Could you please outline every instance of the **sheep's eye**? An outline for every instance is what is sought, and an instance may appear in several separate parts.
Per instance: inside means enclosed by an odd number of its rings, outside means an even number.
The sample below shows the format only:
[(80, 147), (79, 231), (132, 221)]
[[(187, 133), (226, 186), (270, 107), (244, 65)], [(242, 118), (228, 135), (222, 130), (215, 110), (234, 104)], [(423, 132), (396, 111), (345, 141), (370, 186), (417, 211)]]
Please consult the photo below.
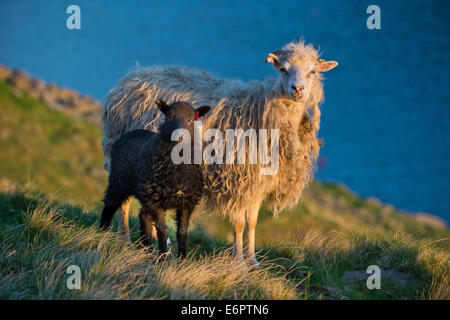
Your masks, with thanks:
[(307, 75), (310, 76), (315, 75), (316, 71), (314, 70), (313, 70)]
[(288, 73), (286, 69), (282, 67), (282, 68), (279, 69), (280, 72), (288, 74), (286, 73)]

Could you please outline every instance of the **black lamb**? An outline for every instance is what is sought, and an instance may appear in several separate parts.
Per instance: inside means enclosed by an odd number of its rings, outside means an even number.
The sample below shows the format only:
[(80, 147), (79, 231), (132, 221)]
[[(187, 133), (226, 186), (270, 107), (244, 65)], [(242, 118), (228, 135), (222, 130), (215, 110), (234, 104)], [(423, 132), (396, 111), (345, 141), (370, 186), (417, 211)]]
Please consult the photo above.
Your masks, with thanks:
[[(104, 206), (99, 227), (105, 229), (109, 227), (116, 212), (123, 202), (131, 196), (135, 197), (140, 201), (142, 208), (139, 215), (140, 219), (141, 242), (146, 246), (150, 246), (152, 239), (152, 223), (154, 222), (157, 232), (159, 250), (160, 254), (165, 253), (167, 249), (168, 228), (165, 221), (165, 211), (169, 209), (176, 209), (178, 256), (186, 257), (187, 230), (190, 216), (202, 196), (203, 186), (202, 172), (199, 164), (175, 164), (171, 158), (172, 149), (178, 142), (171, 139), (173, 131), (177, 129), (187, 129), (193, 138), (195, 118), (203, 116), (211, 109), (206, 105), (195, 110), (189, 103), (179, 102), (168, 105), (161, 100), (156, 103), (158, 107), (165, 116), (165, 121), (159, 126), (159, 134), (145, 130), (134, 130), (119, 138), (113, 145), (111, 155), (111, 164), (108, 187), (105, 193)], [(193, 155), (193, 139), (191, 139), (191, 155)]]

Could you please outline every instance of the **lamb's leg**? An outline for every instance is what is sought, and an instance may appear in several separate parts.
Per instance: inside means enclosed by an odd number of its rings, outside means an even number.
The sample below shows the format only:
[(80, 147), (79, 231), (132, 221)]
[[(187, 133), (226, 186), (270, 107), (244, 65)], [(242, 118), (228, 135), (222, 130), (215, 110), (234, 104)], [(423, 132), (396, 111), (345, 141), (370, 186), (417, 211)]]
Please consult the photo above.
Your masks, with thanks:
[(105, 206), (102, 212), (99, 228), (101, 228), (105, 230), (110, 226), (113, 219), (115, 213), (120, 206), (120, 203), (114, 203), (105, 202)]
[[(155, 225), (153, 225), (152, 232), (153, 238), (157, 239), (157, 231)], [(172, 244), (170, 239), (168, 236), (167, 241), (167, 245), (168, 247), (172, 246)]]
[(243, 233), (245, 226), (245, 220), (244, 213), (240, 214), (239, 214), (231, 221), (233, 228), (234, 237), (233, 254), (235, 259), (240, 262), (244, 262), (243, 251)]
[(246, 211), (247, 229), (247, 256), (248, 260), (253, 267), (257, 268), (259, 267), (259, 263), (256, 258), (255, 251), (255, 230), (257, 222), (260, 204), (261, 203), (257, 203)]
[(160, 255), (166, 253), (167, 251), (168, 228), (165, 221), (165, 215), (163, 210), (159, 209), (155, 209), (150, 212), (155, 223), (155, 226), (157, 231), (158, 241), (159, 251)]
[(102, 212), (101, 219), (99, 227), (105, 229), (106, 229), (110, 226), (116, 211), (127, 198), (127, 197), (123, 195), (120, 186), (117, 182), (117, 177), (114, 173), (109, 175), (109, 179), (108, 186), (105, 193), (104, 203), (105, 205)]
[(177, 232), (178, 252), (178, 256), (184, 258), (186, 257), (187, 238), (187, 234), (189, 219), (192, 212), (193, 211), (185, 208), (183, 209), (177, 209), (177, 217), (176, 215), (177, 221)]
[(131, 198), (127, 198), (122, 204), (119, 213), (119, 218), (120, 216), (119, 223), (119, 232), (124, 241), (130, 242), (129, 220), (129, 210), (130, 206)]
[(139, 213), (140, 223), (140, 240), (143, 245), (149, 248), (150, 248), (153, 238), (152, 232), (153, 224), (153, 219), (151, 215), (145, 212), (144, 208), (142, 208), (140, 214)]

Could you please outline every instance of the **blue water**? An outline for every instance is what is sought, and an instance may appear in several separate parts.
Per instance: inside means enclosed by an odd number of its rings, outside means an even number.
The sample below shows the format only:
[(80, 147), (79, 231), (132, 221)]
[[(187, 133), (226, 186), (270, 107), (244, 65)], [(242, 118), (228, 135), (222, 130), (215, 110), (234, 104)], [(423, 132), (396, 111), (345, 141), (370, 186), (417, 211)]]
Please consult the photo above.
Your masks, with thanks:
[[(6, 1), (0, 1), (0, 62), (11, 67), (19, 67), (44, 80), (72, 88), (102, 100), (118, 79), (137, 65), (166, 64), (188, 65), (209, 70), (221, 76), (241, 78), (245, 80), (261, 79), (274, 73), (271, 67), (263, 63), (267, 53), (300, 36), (321, 47), (325, 58), (339, 61), (339, 67), (327, 74), (326, 93), (320, 134), (326, 141), (321, 155), (327, 160), (327, 165), (319, 169), (318, 178), (322, 180), (343, 182), (362, 196), (374, 196), (405, 210), (431, 212), (450, 222), (450, 171), (449, 167), (450, 99), (450, 36), (449, 1), (363, 1), (359, 0), (335, 1), (328, 0), (300, 1), (253, 1), (231, 0), (221, 2), (207, 1), (108, 1), (66, 1), (60, 0)], [(66, 7), (77, 3), (81, 9), (81, 30), (67, 30), (66, 25)], [(366, 7), (376, 3), (381, 9), (381, 30), (367, 30), (366, 25)]]

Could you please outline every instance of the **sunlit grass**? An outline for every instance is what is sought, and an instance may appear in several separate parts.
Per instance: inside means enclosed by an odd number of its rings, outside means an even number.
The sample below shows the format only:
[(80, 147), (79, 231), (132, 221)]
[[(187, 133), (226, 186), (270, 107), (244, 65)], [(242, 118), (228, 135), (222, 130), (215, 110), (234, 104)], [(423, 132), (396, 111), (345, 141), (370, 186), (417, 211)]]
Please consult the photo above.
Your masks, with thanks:
[[(201, 226), (194, 226), (189, 233), (189, 254), (187, 260), (178, 260), (172, 254), (162, 259), (144, 249), (137, 243), (129, 244), (121, 241), (116, 232), (104, 232), (97, 229), (98, 215), (79, 207), (52, 203), (28, 189), (0, 195), (0, 209), (3, 213), (0, 219), (1, 242), (0, 251), (0, 298), (7, 299), (449, 299), (449, 252), (437, 247), (433, 240), (419, 239), (405, 232), (388, 232), (376, 230), (350, 233), (330, 232), (318, 226), (303, 231), (299, 230), (283, 240), (278, 239), (259, 248), (259, 255), (263, 268), (245, 271), (240, 264), (233, 260), (228, 243), (215, 238)], [(345, 271), (364, 270), (373, 263), (383, 269), (395, 269), (412, 279), (406, 283), (389, 280), (383, 281), (381, 290), (368, 290), (364, 281), (349, 284), (342, 280)], [(69, 290), (66, 286), (68, 265), (78, 265), (82, 271), (81, 290)]]
[(54, 199), (91, 204), (100, 201), (106, 181), (106, 173), (103, 169), (103, 157), (100, 144), (101, 136), (101, 129), (93, 124), (52, 109), (23, 92), (0, 80), (0, 174), (20, 184), (33, 183), (37, 189), (52, 195)]
[[(84, 225), (92, 219), (74, 219), (74, 212), (78, 211), (80, 215), (92, 215), (76, 208), (67, 217), (63, 211), (48, 202), (30, 201), (25, 212), (19, 208), (26, 204), (18, 194), (4, 197), (3, 201), (8, 200), (19, 205), (10, 216), (10, 224), (3, 228), (0, 255), (1, 274), (0, 285), (0, 298), (25, 299), (294, 299), (299, 298), (294, 285), (287, 279), (285, 274), (274, 271), (270, 263), (257, 270), (244, 271), (241, 265), (234, 261), (229, 250), (205, 255), (191, 253), (186, 260), (178, 260), (171, 255), (165, 259), (159, 258), (137, 244), (127, 244), (120, 240), (116, 233), (99, 231), (96, 227), (96, 223), (90, 226)], [(69, 265), (78, 265), (82, 271), (81, 290), (68, 290), (65, 284), (67, 277), (66, 270)]]

